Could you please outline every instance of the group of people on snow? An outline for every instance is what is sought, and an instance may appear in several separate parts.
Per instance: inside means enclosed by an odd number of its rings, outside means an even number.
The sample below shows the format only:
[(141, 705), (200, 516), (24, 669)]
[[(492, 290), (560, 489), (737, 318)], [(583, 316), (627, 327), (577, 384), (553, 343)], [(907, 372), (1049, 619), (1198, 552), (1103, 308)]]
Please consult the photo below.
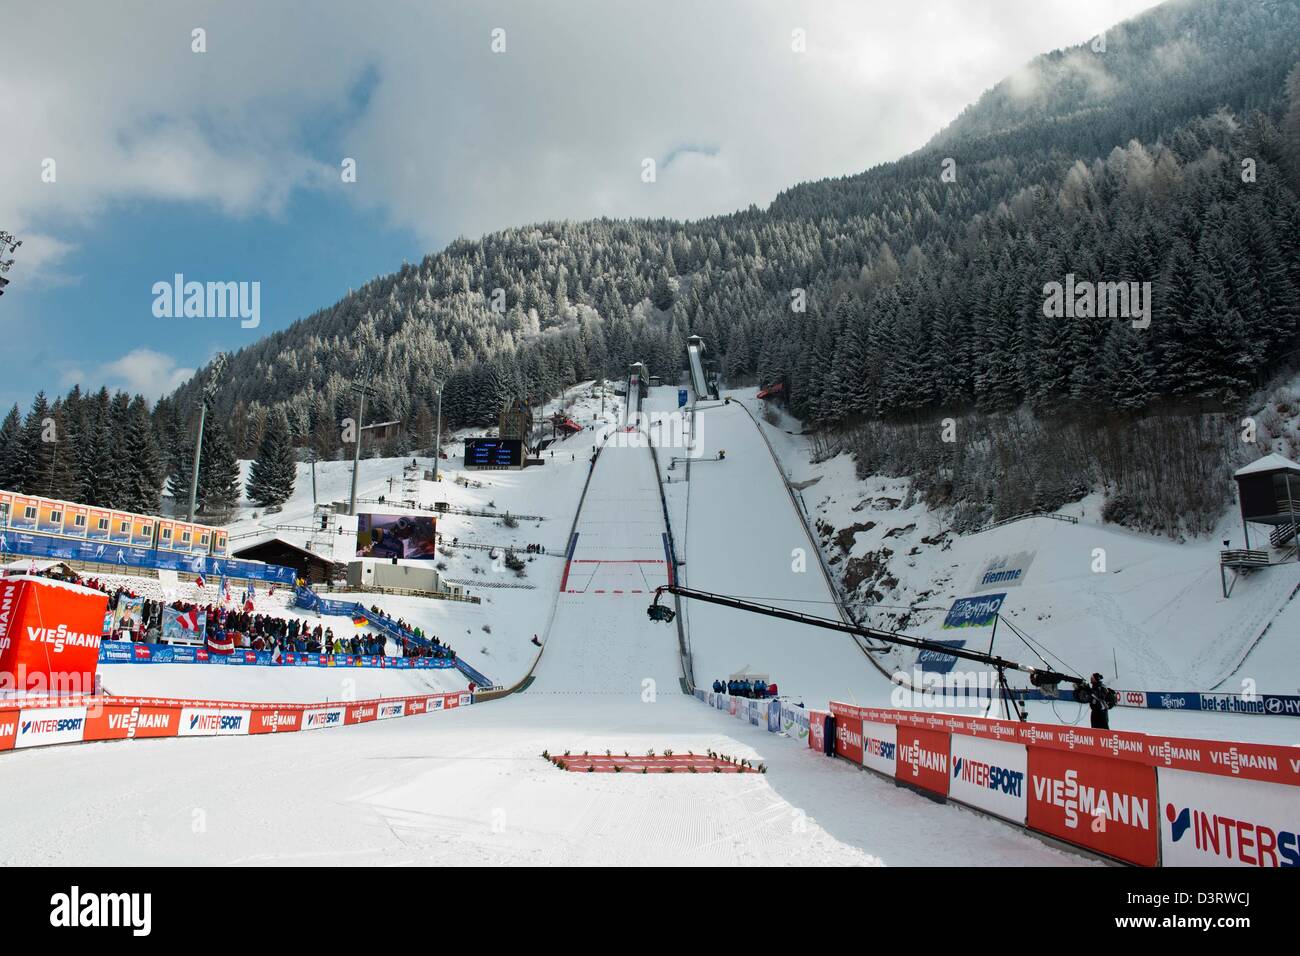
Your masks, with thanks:
[(715, 679), (712, 686), (713, 693), (725, 693), (731, 696), (758, 699), (769, 699), (778, 697), (778, 686), (774, 683), (769, 683), (757, 678), (748, 680), (732, 678), (725, 682)]

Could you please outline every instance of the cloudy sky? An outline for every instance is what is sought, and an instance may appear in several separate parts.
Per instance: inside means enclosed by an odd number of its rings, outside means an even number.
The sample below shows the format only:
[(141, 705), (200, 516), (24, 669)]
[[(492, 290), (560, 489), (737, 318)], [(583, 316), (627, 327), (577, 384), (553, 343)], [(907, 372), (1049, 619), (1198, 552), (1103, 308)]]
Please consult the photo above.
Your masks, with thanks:
[[(110, 384), (157, 397), (220, 349), (236, 349), (338, 299), (347, 290), (461, 237), (531, 221), (608, 215), (694, 218), (769, 202), (782, 188), (803, 180), (853, 173), (916, 149), (984, 90), (1040, 52), (1081, 42), (1154, 3), (1146, 0), (529, 0), (514, 3), (419, 0), (135, 3), (73, 0), (9, 6), (0, 39), (0, 227), (23, 238), (0, 309), (0, 402), (27, 404), (36, 390)], [(251, 330), (232, 318), (155, 318), (152, 286), (179, 273), (188, 280), (260, 282), (261, 325)], [(641, 181), (646, 158), (657, 163), (656, 182)], [(356, 163), (356, 182), (343, 182), (341, 163)], [(206, 52), (194, 52), (194, 30), (205, 31)]]

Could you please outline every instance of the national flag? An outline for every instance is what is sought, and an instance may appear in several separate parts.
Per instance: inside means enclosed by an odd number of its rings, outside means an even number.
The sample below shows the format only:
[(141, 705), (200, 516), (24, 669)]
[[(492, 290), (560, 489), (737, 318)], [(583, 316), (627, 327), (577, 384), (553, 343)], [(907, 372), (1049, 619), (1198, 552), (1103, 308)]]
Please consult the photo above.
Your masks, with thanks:
[(203, 576), (201, 572), (198, 572), (196, 579), (196, 586), (201, 589), (205, 588), (205, 581)]
[(227, 655), (232, 653), (234, 649), (234, 638), (232, 632), (216, 632), (207, 636), (206, 642), (209, 652), (220, 655)]
[(355, 627), (364, 627), (368, 625), (368, 619), (362, 615), (358, 614), (353, 616), (352, 621)]
[(230, 586), (225, 574), (223, 573), (220, 580), (219, 588), (223, 602), (228, 603), (231, 601), (232, 597)]
[(176, 621), (182, 630), (196, 632), (200, 629), (198, 620), (199, 612), (195, 609), (191, 608), (190, 610), (178, 613)]

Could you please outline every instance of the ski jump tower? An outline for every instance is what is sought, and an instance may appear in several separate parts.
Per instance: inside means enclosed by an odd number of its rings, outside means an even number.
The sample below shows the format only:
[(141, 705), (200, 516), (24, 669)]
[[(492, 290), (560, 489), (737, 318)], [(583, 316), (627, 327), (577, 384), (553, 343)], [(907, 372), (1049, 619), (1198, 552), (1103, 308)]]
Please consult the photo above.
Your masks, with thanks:
[(642, 401), (646, 396), (648, 391), (648, 375), (644, 363), (638, 361), (629, 367), (627, 387), (625, 421), (627, 425), (638, 424), (641, 411)]
[(704, 360), (706, 353), (706, 347), (702, 337), (695, 335), (688, 338), (688, 357), (692, 387), (695, 392), (697, 399), (717, 399), (716, 392), (711, 388), (705, 373)]

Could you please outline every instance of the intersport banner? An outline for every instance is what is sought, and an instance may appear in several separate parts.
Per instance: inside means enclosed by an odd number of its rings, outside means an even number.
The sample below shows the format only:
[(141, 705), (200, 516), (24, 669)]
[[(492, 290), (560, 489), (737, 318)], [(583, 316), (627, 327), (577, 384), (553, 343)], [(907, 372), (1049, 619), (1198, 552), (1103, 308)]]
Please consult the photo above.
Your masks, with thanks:
[(1027, 748), (1023, 745), (956, 734), (951, 735), (951, 775), (949, 794), (951, 798), (1024, 826), (1027, 818), (1027, 787), (1028, 761)]
[(895, 725), (861, 720), (863, 753), (862, 762), (864, 766), (890, 777), (895, 776), (896, 764), (897, 730)]
[(1300, 793), (1290, 785), (1161, 768), (1157, 772), (1162, 809), (1160, 815), (1162, 862), (1165, 866), (1289, 868), (1300, 867)]
[(1028, 755), (1029, 786), (1027, 812), (1027, 826), (1061, 839), (1138, 865), (1153, 866), (1157, 863), (1159, 828), (1155, 768), (1134, 761), (1031, 746)]

